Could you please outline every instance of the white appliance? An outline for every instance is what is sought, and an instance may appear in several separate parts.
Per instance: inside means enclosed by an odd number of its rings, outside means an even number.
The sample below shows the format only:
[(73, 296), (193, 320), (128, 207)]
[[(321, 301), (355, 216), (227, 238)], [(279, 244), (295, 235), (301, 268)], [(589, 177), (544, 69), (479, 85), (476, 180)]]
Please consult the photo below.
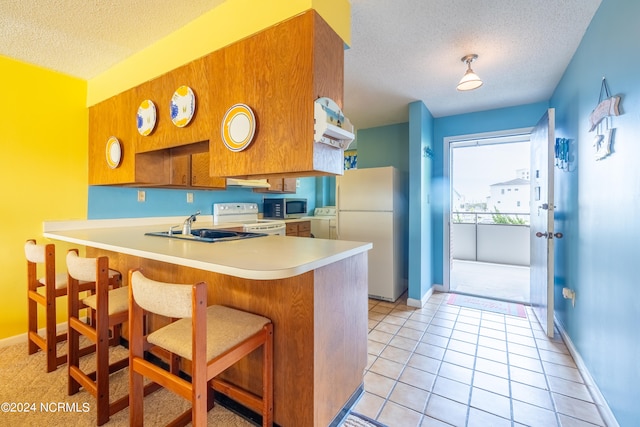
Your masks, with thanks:
[(315, 238), (330, 239), (336, 239), (336, 206), (325, 206), (325, 207), (314, 208), (314, 216), (307, 217), (311, 222), (311, 233)]
[(394, 301), (407, 290), (406, 270), (404, 266), (404, 240), (406, 216), (405, 209), (406, 202), (401, 189), (400, 176), (398, 170), (392, 167), (383, 167), (379, 168), (353, 169), (345, 171), (344, 175), (336, 177), (337, 225), (338, 239), (343, 240), (373, 242), (373, 247), (368, 254), (368, 281), (369, 297), (389, 301)]
[(280, 220), (269, 220), (259, 219), (258, 215), (259, 211), (256, 203), (217, 203), (213, 205), (213, 215), (214, 225), (228, 224), (232, 226), (236, 224), (243, 227), (243, 231), (273, 235), (286, 235), (286, 225), (284, 221)]

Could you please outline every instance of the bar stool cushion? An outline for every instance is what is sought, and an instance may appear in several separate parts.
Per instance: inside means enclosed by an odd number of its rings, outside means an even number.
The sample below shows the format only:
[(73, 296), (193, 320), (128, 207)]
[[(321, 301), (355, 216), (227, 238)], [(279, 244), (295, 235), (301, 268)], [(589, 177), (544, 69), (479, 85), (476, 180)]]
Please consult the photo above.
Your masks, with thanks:
[[(55, 289), (63, 289), (67, 287), (67, 283), (68, 277), (67, 273), (57, 273), (55, 277)], [(109, 278), (111, 279), (120, 275), (120, 271), (109, 269)], [(41, 277), (38, 281), (44, 286), (46, 286), (46, 277)], [(78, 282), (82, 285), (89, 282), (83, 281)]]
[[(219, 305), (207, 306), (207, 362), (253, 335), (261, 331), (264, 325), (270, 323), (270, 319), (257, 315)], [(188, 360), (192, 360), (192, 318), (183, 318), (164, 327), (148, 335), (148, 342), (159, 346)]]
[[(63, 289), (67, 287), (67, 273), (57, 273), (55, 276), (55, 289)], [(46, 286), (46, 277), (42, 277), (37, 281), (40, 283), (44, 286)]]
[[(114, 314), (120, 313), (128, 311), (128, 287), (121, 287), (108, 291), (109, 300), (108, 307), (109, 307), (108, 314), (110, 316)], [(86, 305), (90, 307), (95, 310), (97, 306), (97, 299), (96, 295), (92, 295), (88, 297), (83, 299), (82, 302)]]

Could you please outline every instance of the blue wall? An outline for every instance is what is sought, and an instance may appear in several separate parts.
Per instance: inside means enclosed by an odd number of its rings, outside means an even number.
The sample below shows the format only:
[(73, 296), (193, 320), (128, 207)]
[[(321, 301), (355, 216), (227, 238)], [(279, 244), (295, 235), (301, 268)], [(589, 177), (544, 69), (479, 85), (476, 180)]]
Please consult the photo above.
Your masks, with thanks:
[[(556, 260), (556, 312), (621, 426), (637, 425), (640, 418), (640, 340), (637, 335), (640, 322), (640, 301), (637, 297), (638, 283), (638, 243), (640, 239), (640, 226), (637, 220), (640, 209), (640, 99), (638, 42), (640, 38), (640, 3), (636, 0), (604, 0), (586, 33), (579, 48), (550, 100), (550, 105), (556, 109), (556, 136), (571, 139), (571, 171), (556, 173), (556, 222), (566, 237), (558, 241), (558, 256)], [(614, 131), (613, 155), (599, 161), (595, 161), (592, 143), (595, 132), (589, 132), (588, 117), (597, 104), (602, 76), (605, 76), (612, 94), (621, 96), (621, 115), (610, 120)], [(559, 295), (563, 284), (577, 291), (575, 308)]]
[(409, 172), (409, 123), (398, 124), (359, 130), (357, 140), (358, 168), (368, 168), (390, 166), (395, 166), (405, 177)]
[[(187, 190), (178, 189), (136, 188), (105, 186), (90, 186), (88, 197), (88, 219), (118, 218), (155, 217), (189, 215), (197, 210), (201, 211), (203, 215), (212, 215), (212, 203), (231, 202), (253, 202), (258, 204), (261, 212), (264, 197), (295, 197), (306, 198), (308, 202), (308, 210), (311, 214), (316, 205), (316, 178), (300, 178), (296, 194), (274, 194), (254, 193), (251, 189), (241, 188), (233, 188), (223, 191)], [(143, 190), (146, 194), (146, 202), (137, 202), (137, 190)], [(186, 192), (194, 193), (194, 203), (186, 203)]]
[(432, 241), (433, 257), (433, 284), (443, 284), (443, 218), (444, 212), (448, 212), (449, 206), (449, 183), (443, 179), (444, 167), (444, 138), (446, 137), (531, 127), (535, 126), (548, 107), (548, 103), (544, 102), (527, 105), (438, 118), (434, 119), (434, 143), (432, 219), (433, 235)]
[(433, 163), (432, 152), (434, 143), (433, 134), (434, 119), (426, 107), (420, 100), (409, 105), (410, 161), (409, 187), (408, 244), (408, 274), (409, 284), (408, 297), (419, 302), (429, 289), (433, 282), (432, 255), (432, 233), (431, 184)]

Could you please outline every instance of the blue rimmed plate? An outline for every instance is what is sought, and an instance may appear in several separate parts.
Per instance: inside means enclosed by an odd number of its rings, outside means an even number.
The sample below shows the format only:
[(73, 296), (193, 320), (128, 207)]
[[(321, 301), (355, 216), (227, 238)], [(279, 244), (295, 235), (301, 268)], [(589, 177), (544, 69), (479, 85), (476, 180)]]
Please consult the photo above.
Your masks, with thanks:
[(171, 119), (175, 126), (182, 128), (188, 125), (195, 113), (195, 95), (191, 88), (187, 86), (181, 86), (173, 94), (170, 104), (170, 111)]
[(137, 112), (137, 128), (139, 133), (143, 136), (147, 136), (152, 133), (155, 127), (157, 118), (156, 105), (150, 100), (144, 100), (140, 105)]

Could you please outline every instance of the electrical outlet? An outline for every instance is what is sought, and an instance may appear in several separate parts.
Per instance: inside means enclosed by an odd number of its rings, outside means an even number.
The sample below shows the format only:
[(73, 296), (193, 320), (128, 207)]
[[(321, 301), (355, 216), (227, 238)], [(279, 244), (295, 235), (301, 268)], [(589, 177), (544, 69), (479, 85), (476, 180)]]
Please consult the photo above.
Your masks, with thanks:
[(296, 188), (300, 188), (300, 180), (298, 179), (296, 179)]
[(188, 193), (187, 191), (186, 196), (187, 203), (193, 203), (193, 193), (189, 192)]
[(137, 201), (140, 202), (145, 202), (146, 198), (146, 196), (145, 191), (141, 190), (138, 190), (137, 195)]

